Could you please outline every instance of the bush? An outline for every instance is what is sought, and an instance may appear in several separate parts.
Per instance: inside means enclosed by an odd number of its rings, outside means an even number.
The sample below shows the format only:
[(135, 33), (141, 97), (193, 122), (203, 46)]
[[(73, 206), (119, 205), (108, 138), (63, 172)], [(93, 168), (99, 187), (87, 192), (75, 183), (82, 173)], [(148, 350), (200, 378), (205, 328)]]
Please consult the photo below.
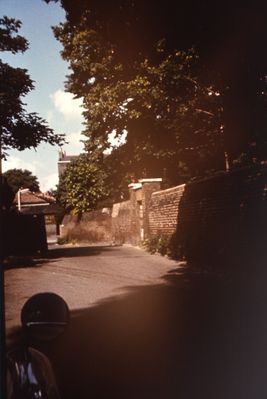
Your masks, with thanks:
[(183, 252), (182, 248), (177, 239), (176, 234), (169, 235), (165, 234), (158, 234), (160, 235), (152, 236), (143, 241), (143, 247), (149, 252), (153, 254), (158, 253), (164, 256), (166, 255), (171, 258), (174, 259), (183, 259)]
[(158, 236), (151, 236), (143, 241), (143, 247), (149, 252), (153, 254), (157, 252), (158, 244)]
[(73, 244), (73, 245), (77, 244), (77, 240), (72, 237), (71, 236), (67, 234), (68, 235), (63, 236), (58, 238), (58, 241), (57, 241), (59, 245), (69, 244)]
[(143, 241), (143, 245), (146, 250), (153, 254), (155, 253), (159, 253), (162, 255), (169, 255), (169, 250), (170, 236), (161, 234), (156, 236), (152, 236)]

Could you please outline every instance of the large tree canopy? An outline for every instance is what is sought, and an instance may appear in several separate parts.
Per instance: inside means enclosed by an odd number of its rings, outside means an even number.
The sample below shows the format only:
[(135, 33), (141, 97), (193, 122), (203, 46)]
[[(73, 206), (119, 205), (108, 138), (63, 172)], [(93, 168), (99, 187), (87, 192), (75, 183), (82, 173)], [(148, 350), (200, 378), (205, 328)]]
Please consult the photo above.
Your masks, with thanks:
[(85, 12), (75, 30), (69, 22), (55, 29), (55, 34), (64, 46), (63, 57), (70, 62), (72, 73), (68, 78), (67, 89), (76, 95), (83, 97), (86, 110), (84, 114), (87, 121), (87, 127), (84, 133), (88, 138), (85, 148), (90, 151), (93, 146), (105, 151), (109, 135), (114, 130), (119, 137), (127, 130), (127, 139), (123, 150), (116, 153), (125, 154), (128, 172), (143, 173), (150, 175), (162, 174), (164, 167), (168, 172), (169, 176), (174, 183), (183, 165), (188, 170), (187, 175), (192, 176), (200, 174), (205, 170), (223, 168), (223, 150), (221, 130), (219, 94), (211, 84), (207, 85), (196, 76), (197, 57), (192, 48), (186, 51), (176, 50), (169, 52), (165, 39), (155, 43), (149, 57), (139, 52), (135, 60), (130, 54), (124, 60), (118, 43), (110, 42), (105, 35), (101, 25), (95, 26), (95, 21), (90, 12)]
[[(123, 0), (110, 1), (106, 0), (80, 0), (74, 4), (69, 0), (60, 0), (67, 13), (67, 23), (55, 29), (56, 36), (64, 45), (63, 56), (69, 62), (71, 71), (65, 88), (84, 99), (88, 124), (85, 133), (90, 139), (88, 145), (105, 146), (108, 133), (114, 128), (119, 135), (126, 128), (129, 136), (124, 150), (126, 160), (132, 157), (139, 165), (149, 169), (152, 153), (154, 162), (159, 167), (161, 157), (173, 171), (177, 171), (177, 164), (186, 166), (189, 175), (202, 174), (206, 169), (222, 169), (222, 155), (226, 151), (232, 160), (244, 152), (260, 159), (267, 158), (266, 133), (267, 129), (266, 95), (267, 56), (264, 50), (267, 43), (267, 31), (265, 20), (267, 5), (265, 1), (225, 1), (219, 5), (212, 0), (177, 2), (170, 0), (161, 1)], [(199, 57), (197, 62), (191, 51), (191, 47)]]
[[(64, 142), (63, 135), (54, 133), (48, 126), (45, 120), (40, 117), (35, 113), (27, 113), (24, 107), (23, 99), (34, 87), (33, 82), (25, 69), (15, 68), (0, 60), (0, 141), (2, 149), (2, 157), (6, 155), (6, 150), (13, 148), (20, 150), (37, 147), (42, 142), (46, 142), (53, 145), (55, 144), (59, 145)], [(21, 22), (12, 18), (4, 17), (0, 19), (0, 51), (9, 51), (14, 53), (27, 51), (28, 43), (26, 39), (18, 35), (18, 31), (21, 26)]]

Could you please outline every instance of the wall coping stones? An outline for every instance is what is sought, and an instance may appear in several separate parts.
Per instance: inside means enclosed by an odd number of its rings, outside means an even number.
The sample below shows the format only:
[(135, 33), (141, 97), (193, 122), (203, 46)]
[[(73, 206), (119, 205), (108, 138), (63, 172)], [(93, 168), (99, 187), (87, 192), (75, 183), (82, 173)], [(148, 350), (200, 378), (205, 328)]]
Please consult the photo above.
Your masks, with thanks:
[(142, 184), (140, 183), (130, 183), (128, 186), (128, 188), (130, 188), (134, 190), (136, 190), (142, 188)]
[(164, 193), (168, 194), (166, 193), (176, 192), (178, 189), (183, 190), (186, 184), (181, 184), (181, 185), (173, 187), (163, 190), (156, 191), (152, 193), (152, 196), (166, 194)]
[(140, 181), (138, 182), (142, 184), (143, 183), (149, 183), (158, 182), (162, 182), (162, 178), (145, 178), (137, 180)]
[(138, 182), (134, 183), (130, 183), (128, 186), (128, 188), (135, 190), (141, 189), (143, 185), (143, 184), (148, 183), (155, 183), (162, 182), (162, 178), (142, 178), (144, 179), (139, 179)]

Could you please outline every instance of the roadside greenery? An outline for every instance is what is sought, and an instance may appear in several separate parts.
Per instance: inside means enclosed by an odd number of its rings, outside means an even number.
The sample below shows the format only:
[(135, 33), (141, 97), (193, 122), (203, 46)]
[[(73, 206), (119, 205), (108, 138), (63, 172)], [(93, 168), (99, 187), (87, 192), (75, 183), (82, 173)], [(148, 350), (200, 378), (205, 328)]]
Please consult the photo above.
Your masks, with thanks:
[(56, 198), (66, 211), (72, 214), (80, 214), (95, 209), (97, 206), (98, 202), (107, 197), (108, 193), (105, 180), (106, 178), (106, 174), (101, 165), (98, 161), (91, 158), (86, 154), (82, 154), (74, 161), (69, 164), (62, 176), (60, 176), (59, 183), (57, 189)]
[(173, 259), (182, 259), (182, 251), (179, 250), (179, 245), (177, 245), (176, 238), (175, 234), (170, 235), (164, 234), (156, 234), (158, 235), (153, 235), (149, 237), (142, 242), (142, 246), (149, 252), (152, 254), (158, 253), (163, 256), (167, 256)]

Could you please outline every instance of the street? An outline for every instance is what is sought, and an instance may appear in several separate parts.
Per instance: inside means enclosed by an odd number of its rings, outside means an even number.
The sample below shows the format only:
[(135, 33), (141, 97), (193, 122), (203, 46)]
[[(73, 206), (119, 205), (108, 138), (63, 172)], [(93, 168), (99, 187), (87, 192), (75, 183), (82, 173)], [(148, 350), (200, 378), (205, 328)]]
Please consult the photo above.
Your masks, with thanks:
[(152, 256), (143, 250), (127, 246), (122, 247), (96, 246), (62, 246), (50, 245), (50, 259), (36, 260), (32, 263), (27, 264), (27, 259), (22, 258), (22, 263), (18, 262), (17, 267), (11, 269), (6, 272), (6, 305), (7, 315), (6, 322), (8, 331), (13, 327), (20, 324), (20, 310), (27, 298), (38, 292), (54, 292), (62, 296), (66, 301), (71, 311), (91, 307), (107, 298), (114, 297), (125, 294), (135, 286), (151, 285), (165, 281), (161, 277), (176, 267), (178, 263), (158, 256)]
[(28, 297), (37, 292), (46, 291), (56, 292), (65, 299), (71, 309), (71, 322), (67, 332), (54, 341), (38, 344), (38, 348), (44, 351), (53, 363), (62, 398), (125, 398), (130, 399), (215, 398), (266, 398), (267, 349), (266, 272), (253, 270), (234, 273), (214, 273), (189, 268), (185, 265), (157, 255), (151, 255), (140, 249), (127, 246), (118, 247), (106, 246), (61, 247), (51, 246), (49, 258), (27, 263), (27, 259), (6, 271), (6, 314), (8, 337), (14, 339), (19, 323), (20, 309)]

